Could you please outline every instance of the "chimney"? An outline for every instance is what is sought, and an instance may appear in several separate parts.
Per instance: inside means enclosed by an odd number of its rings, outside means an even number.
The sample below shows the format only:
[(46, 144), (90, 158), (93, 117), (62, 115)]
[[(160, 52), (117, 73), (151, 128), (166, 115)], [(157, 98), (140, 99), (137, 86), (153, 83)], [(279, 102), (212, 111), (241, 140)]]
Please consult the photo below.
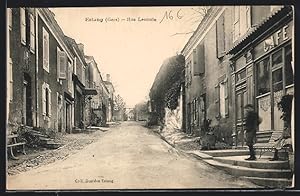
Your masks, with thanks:
[(106, 74), (106, 81), (111, 82), (110, 79), (110, 74)]
[(77, 45), (82, 54), (84, 54), (84, 45), (81, 43), (77, 44)]

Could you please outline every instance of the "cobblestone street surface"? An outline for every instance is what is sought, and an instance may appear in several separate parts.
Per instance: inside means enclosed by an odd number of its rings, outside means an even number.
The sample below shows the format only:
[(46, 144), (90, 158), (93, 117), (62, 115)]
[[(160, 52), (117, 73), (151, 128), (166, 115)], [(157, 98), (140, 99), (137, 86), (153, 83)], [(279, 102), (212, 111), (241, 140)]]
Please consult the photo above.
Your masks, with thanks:
[[(120, 125), (112, 128), (108, 132), (83, 135), (80, 139), (66, 147), (52, 152), (49, 161), (42, 161), (43, 167), (33, 168), (29, 171), (23, 172), (19, 174), (7, 176), (7, 186), (8, 190), (40, 190), (83, 189), (167, 189), (180, 188), (187, 189), (238, 188), (255, 188), (257, 186), (247, 181), (234, 177), (174, 148), (160, 138), (158, 134), (136, 122), (125, 122)], [(74, 138), (80, 136), (74, 134)]]

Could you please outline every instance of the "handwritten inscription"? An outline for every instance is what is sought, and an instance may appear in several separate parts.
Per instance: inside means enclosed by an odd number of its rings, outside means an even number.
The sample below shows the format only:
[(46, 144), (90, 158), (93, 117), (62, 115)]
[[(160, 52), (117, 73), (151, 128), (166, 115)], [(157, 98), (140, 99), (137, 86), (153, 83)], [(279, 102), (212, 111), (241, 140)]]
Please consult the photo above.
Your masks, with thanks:
[(181, 9), (179, 9), (176, 13), (175, 11), (175, 16), (173, 10), (165, 11), (165, 12), (161, 20), (160, 21), (161, 24), (164, 20), (172, 20), (176, 18), (178, 19), (182, 19), (184, 17), (179, 13), (181, 13)]

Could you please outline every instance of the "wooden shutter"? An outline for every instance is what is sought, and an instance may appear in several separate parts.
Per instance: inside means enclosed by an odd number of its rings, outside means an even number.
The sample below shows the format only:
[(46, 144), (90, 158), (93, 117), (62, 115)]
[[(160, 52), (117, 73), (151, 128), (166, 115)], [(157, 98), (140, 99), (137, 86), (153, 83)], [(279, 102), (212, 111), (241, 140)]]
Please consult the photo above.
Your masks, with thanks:
[(35, 27), (34, 18), (33, 14), (30, 14), (30, 49), (32, 52), (35, 51)]
[(216, 23), (216, 27), (217, 47), (216, 46), (217, 50), (217, 57), (219, 58), (224, 56), (225, 52), (225, 37), (224, 20), (224, 12), (218, 19)]
[(26, 19), (25, 12), (25, 8), (20, 8), (20, 23), (21, 39), (21, 43), (26, 44)]
[(228, 96), (229, 89), (228, 78), (226, 78), (224, 82), (224, 85), (225, 89), (224, 87), (225, 93), (225, 117), (228, 117), (229, 115), (229, 94)]
[(51, 116), (51, 109), (52, 111), (51, 104), (51, 91), (48, 87), (48, 104), (49, 114), (48, 112), (49, 116), (50, 118)]
[(193, 76), (197, 76), (200, 75), (200, 72), (198, 64), (197, 51), (195, 48), (193, 51), (192, 59), (193, 65), (192, 63), (193, 69)]
[(58, 59), (59, 75), (59, 79), (65, 79), (67, 78), (66, 74), (67, 70), (67, 57), (65, 52), (63, 51), (58, 50), (57, 52), (58, 54)]
[(43, 28), (43, 68), (49, 72), (49, 35), (47, 31)]
[(198, 61), (199, 72), (200, 74), (204, 74), (205, 72), (205, 51), (204, 42), (200, 43), (197, 47), (197, 51)]
[(215, 100), (217, 115), (215, 116), (219, 117), (220, 115), (220, 87), (218, 83), (215, 87)]
[(42, 86), (42, 115), (46, 115), (46, 89), (45, 82)]

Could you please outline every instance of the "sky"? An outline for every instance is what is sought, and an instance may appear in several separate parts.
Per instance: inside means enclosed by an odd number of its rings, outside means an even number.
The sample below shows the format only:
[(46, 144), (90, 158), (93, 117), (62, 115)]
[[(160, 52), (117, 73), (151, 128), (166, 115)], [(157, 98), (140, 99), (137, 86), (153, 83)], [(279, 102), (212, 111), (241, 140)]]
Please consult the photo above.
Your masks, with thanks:
[[(181, 51), (192, 34), (187, 32), (193, 31), (199, 23), (199, 14), (194, 10), (198, 7), (95, 7), (91, 8), (51, 8), (51, 11), (55, 14), (55, 18), (62, 29), (64, 34), (75, 39), (77, 43), (84, 43), (84, 55), (94, 56), (104, 80), (106, 78), (106, 74), (110, 74), (111, 78), (117, 93), (125, 100), (127, 107), (132, 107), (136, 104), (147, 99), (148, 94), (155, 77), (160, 67), (165, 59), (175, 55)], [(176, 35), (173, 34), (180, 33)]]

